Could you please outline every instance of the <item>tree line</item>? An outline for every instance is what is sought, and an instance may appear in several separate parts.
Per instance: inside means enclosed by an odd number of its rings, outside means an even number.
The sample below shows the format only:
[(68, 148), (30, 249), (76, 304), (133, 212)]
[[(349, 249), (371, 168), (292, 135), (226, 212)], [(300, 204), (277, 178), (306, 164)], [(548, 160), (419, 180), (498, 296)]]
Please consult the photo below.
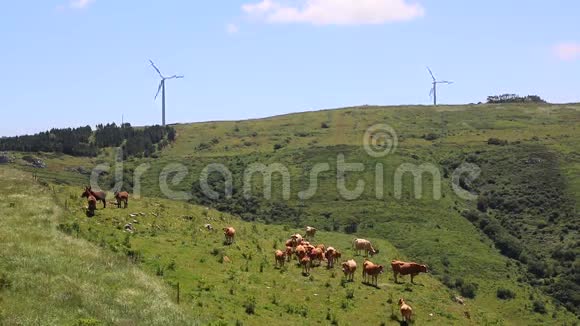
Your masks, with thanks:
[(503, 94), (501, 95), (495, 95), (487, 97), (487, 103), (490, 104), (516, 103), (548, 103), (543, 99), (537, 95), (520, 96), (516, 94)]
[(92, 157), (97, 156), (100, 149), (108, 147), (122, 147), (125, 158), (131, 156), (142, 156), (149, 157), (156, 151), (162, 149), (175, 139), (176, 133), (173, 127), (163, 127), (158, 125), (141, 128), (134, 128), (128, 122), (119, 126), (113, 123), (104, 125), (99, 123), (94, 131), (90, 126), (76, 128), (54, 129), (36, 134), (20, 136), (0, 138), (0, 150), (5, 151), (36, 152), (50, 152), (61, 153), (74, 156), (85, 156)]

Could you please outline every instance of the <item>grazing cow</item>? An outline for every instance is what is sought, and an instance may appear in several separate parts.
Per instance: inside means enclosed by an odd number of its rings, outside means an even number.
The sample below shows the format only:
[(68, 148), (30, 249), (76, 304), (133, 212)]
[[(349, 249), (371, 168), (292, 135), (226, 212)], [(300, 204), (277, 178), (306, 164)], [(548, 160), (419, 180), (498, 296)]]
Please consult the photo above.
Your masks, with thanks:
[(324, 253), (326, 250), (326, 248), (324, 244), (319, 244), (315, 247), (321, 249)]
[(92, 190), (90, 186), (86, 187), (85, 186), (85, 190), (82, 194), (81, 197), (85, 197), (88, 198), (89, 196), (93, 196), (98, 201), (102, 201), (103, 203), (103, 208), (106, 208), (106, 193), (101, 191), (102, 192), (98, 192), (92, 191)]
[(415, 284), (413, 278), (420, 273), (427, 273), (428, 271), (427, 266), (418, 264), (414, 262), (404, 262), (396, 260), (392, 260), (391, 264), (394, 276), (395, 283), (398, 283), (397, 276), (399, 274), (403, 276), (407, 275), (411, 275), (411, 283)]
[(124, 205), (124, 208), (128, 208), (128, 204), (129, 194), (128, 192), (115, 192), (114, 195), (117, 203), (117, 207), (120, 208), (121, 208), (121, 203), (125, 204)]
[(316, 265), (320, 266), (321, 262), (325, 259), (324, 252), (322, 249), (318, 248), (314, 248), (309, 254), (311, 261), (317, 260), (318, 262), (318, 264)]
[(310, 258), (307, 255), (300, 259), (300, 264), (302, 265), (303, 271), (303, 275), (308, 275), (310, 274), (311, 262)]
[(370, 276), (371, 278), (371, 284), (377, 287), (379, 286), (379, 275), (383, 273), (384, 269), (384, 265), (374, 265), (372, 266), (367, 266), (366, 270), (366, 274)]
[(304, 258), (307, 254), (306, 250), (303, 245), (298, 245), (295, 249), (295, 253), (298, 258), (299, 263), (303, 257)]
[(336, 250), (332, 247), (328, 247), (325, 253), (325, 257), (327, 261), (327, 268), (329, 268), (329, 269), (334, 267), (334, 265), (336, 258), (335, 259)]
[(225, 237), (225, 244), (232, 244), (234, 241), (236, 231), (235, 230), (233, 227), (227, 227), (223, 229)]
[(293, 248), (295, 247), (293, 239), (289, 239), (285, 242), (285, 246), (287, 247), (291, 247)]
[(356, 261), (352, 260), (352, 259), (342, 263), (342, 269), (346, 278), (347, 278), (347, 281), (353, 282), (354, 280), (354, 274), (356, 270), (357, 266)]
[(286, 253), (285, 251), (277, 250), (275, 252), (275, 265), (277, 268), (279, 264), (280, 267), (283, 267), (286, 259)]
[(374, 248), (373, 247), (370, 241), (365, 239), (354, 239), (353, 242), (353, 249), (357, 251), (355, 252), (359, 255), (361, 251), (365, 251), (365, 256), (372, 255), (370, 256), (377, 254), (379, 251)]
[(366, 283), (367, 281), (367, 276), (366, 269), (369, 265), (370, 266), (376, 265), (370, 261), (366, 258), (365, 258), (363, 263), (363, 267), (362, 272), (363, 283)]
[(400, 298), (398, 303), (400, 307), (400, 311), (404, 322), (407, 322), (411, 320), (412, 314), (412, 308), (407, 304), (405, 302), (403, 298)]
[(339, 250), (335, 250), (335, 252), (333, 256), (334, 259), (333, 264), (339, 263), (338, 262), (340, 259), (342, 255), (340, 251)]
[(316, 248), (308, 242), (304, 241), (302, 244), (302, 245), (305, 249), (308, 254), (309, 254)]
[(314, 238), (317, 231), (317, 229), (315, 228), (310, 226), (306, 226), (306, 232), (305, 237), (309, 239), (313, 239)]
[(285, 250), (285, 251), (287, 262), (290, 262), (293, 252), (293, 248), (291, 246), (287, 246)]
[(303, 239), (301, 235), (297, 233), (297, 234), (292, 235), (291, 238), (293, 242), (293, 247), (297, 247), (296, 246), (301, 244), (303, 240)]
[(363, 266), (364, 272), (364, 274), (371, 277), (371, 281), (370, 283), (375, 286), (378, 287), (378, 276), (383, 273), (384, 269), (384, 265), (376, 265), (371, 263), (366, 265), (367, 266)]

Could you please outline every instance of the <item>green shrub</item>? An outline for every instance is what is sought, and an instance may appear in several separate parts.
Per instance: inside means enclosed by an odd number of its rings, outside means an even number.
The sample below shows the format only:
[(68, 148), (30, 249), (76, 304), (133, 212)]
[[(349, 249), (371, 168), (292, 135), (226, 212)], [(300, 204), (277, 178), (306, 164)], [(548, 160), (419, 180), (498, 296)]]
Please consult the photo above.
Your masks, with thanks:
[(252, 297), (248, 299), (244, 305), (245, 311), (246, 313), (250, 315), (254, 315), (255, 314), (256, 304), (256, 299), (253, 297)]
[(438, 139), (440, 136), (434, 133), (430, 133), (423, 135), (423, 137), (422, 138), (426, 140), (431, 141)]
[(536, 301), (533, 301), (533, 311), (537, 313), (543, 314), (547, 313), (547, 310), (543, 301), (538, 300), (534, 300)]
[(489, 146), (490, 145), (495, 145), (504, 146), (508, 144), (508, 142), (507, 140), (503, 140), (496, 138), (489, 138), (487, 142)]
[(512, 291), (510, 289), (502, 288), (498, 288), (496, 294), (497, 298), (504, 300), (508, 300), (513, 299), (516, 297), (516, 294)]
[(477, 284), (473, 283), (469, 283), (467, 284), (463, 284), (459, 289), (460, 294), (465, 297), (468, 298), (472, 299), (475, 298), (477, 290)]

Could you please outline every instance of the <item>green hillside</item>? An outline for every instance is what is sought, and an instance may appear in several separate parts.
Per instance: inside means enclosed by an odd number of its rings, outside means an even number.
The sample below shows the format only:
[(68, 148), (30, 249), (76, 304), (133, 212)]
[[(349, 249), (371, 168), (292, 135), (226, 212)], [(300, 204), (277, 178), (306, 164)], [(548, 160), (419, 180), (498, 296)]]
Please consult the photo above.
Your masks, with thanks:
[[(373, 238), (384, 248), (379, 259), (385, 262), (398, 256), (429, 264), (433, 278), (422, 277), (434, 287), (413, 287), (411, 293), (436, 296), (417, 305), (439, 307), (434, 316), (450, 314), (442, 323), (465, 323), (464, 308), (448, 299), (460, 292), (470, 295), (467, 308), (474, 323), (524, 324), (573, 323), (579, 320), (568, 311), (577, 313), (580, 305), (579, 216), (575, 208), (580, 198), (580, 105), (527, 105), (360, 107), (294, 114), (256, 120), (175, 125), (176, 141), (159, 153), (159, 158), (131, 158), (123, 163), (125, 189), (131, 191), (139, 184), (133, 177), (140, 164), (149, 164), (140, 180), (140, 193), (151, 198), (165, 198), (159, 184), (161, 172), (171, 163), (178, 163), (188, 168), (185, 177), (170, 184), (171, 189), (191, 192), (190, 203), (208, 206), (240, 216), (244, 221), (269, 224), (249, 224), (231, 221), (247, 231), (248, 241), (240, 240), (238, 252), (229, 247), (226, 254), (237, 257), (255, 247), (260, 235), (267, 234), (257, 254), (260, 258), (233, 260), (232, 265), (245, 269), (248, 260), (247, 280), (269, 273), (256, 273), (263, 256), (271, 264), (273, 241), (285, 239), (293, 231), (311, 224), (322, 231), (320, 239), (336, 241), (344, 249), (355, 236)], [(159, 264), (146, 257), (173, 255), (170, 246), (187, 246), (178, 255), (188, 255), (200, 250), (200, 258), (215, 263), (221, 254), (220, 239), (201, 232), (202, 241), (196, 243), (188, 227), (204, 218), (189, 212), (175, 212), (168, 227), (153, 239), (143, 239), (140, 233), (130, 239), (131, 246), (144, 252), (143, 266), (155, 275)], [(112, 163), (115, 159), (114, 150), (106, 150), (97, 158), (73, 158), (63, 155), (33, 153), (46, 161), (48, 169), (34, 169), (17, 160), (14, 165), (37, 174), (42, 180), (63, 185), (63, 196), (77, 202), (66, 184), (77, 186), (88, 183), (88, 175), (77, 172), (80, 166), (89, 171), (99, 163)], [(165, 271), (163, 277), (180, 283), (184, 288), (219, 283), (214, 299), (190, 300), (208, 312), (220, 305), (209, 304), (229, 297), (227, 303), (239, 309), (245, 321), (243, 303), (257, 291), (248, 286), (244, 292), (221, 296), (231, 285), (211, 276), (188, 283), (177, 276), (183, 258), (162, 258), (176, 261), (176, 271)], [(282, 178), (276, 173), (273, 178), (273, 199), (263, 199), (260, 176), (253, 178), (252, 198), (243, 197), (244, 170), (253, 163), (282, 163), (288, 170), (290, 178), (290, 200), (283, 199)], [(213, 200), (203, 195), (198, 178), (204, 166), (221, 163), (233, 174), (233, 195), (231, 199)], [(388, 124), (397, 133), (398, 145), (389, 155), (377, 158), (368, 155), (362, 145), (366, 129), (377, 124)], [(404, 164), (428, 164), (435, 167), (441, 174), (441, 198), (434, 198), (433, 187), (436, 177), (424, 174), (421, 197), (417, 199), (411, 174), (404, 175), (400, 197), (395, 186), (396, 172)], [(73, 211), (83, 236), (96, 241), (121, 241), (121, 234), (115, 240), (106, 238), (116, 216), (105, 210), (101, 218), (90, 220)], [(342, 153), (348, 163), (362, 163), (364, 172), (345, 172), (346, 189), (355, 189), (358, 180), (365, 181), (365, 189), (357, 199), (346, 199), (337, 188), (337, 160)], [(476, 164), (482, 172), (475, 180), (461, 180), (460, 187), (477, 195), (475, 200), (461, 199), (453, 190), (451, 181), (454, 171), (465, 163)], [(327, 163), (330, 171), (319, 174), (318, 188), (312, 198), (301, 200), (297, 193), (308, 188), (310, 171), (317, 163)], [(293, 324), (301, 320), (285, 309), (275, 306), (256, 315), (268, 319), (280, 313)], [(343, 293), (338, 301), (326, 304), (341, 321), (360, 309), (346, 310), (342, 306)], [(394, 285), (394, 296), (404, 292), (384, 276), (385, 290), (377, 298), (377, 302), (386, 302)], [(152, 199), (170, 211), (190, 209), (188, 204)], [(223, 179), (214, 172), (209, 178), (212, 189), (223, 192)], [(498, 289), (515, 291), (515, 300), (498, 299)], [(114, 168), (101, 178), (102, 184), (113, 185)], [(382, 305), (373, 322), (388, 318), (384, 311), (391, 309)], [(145, 201), (130, 209), (146, 211), (153, 209)], [(333, 278), (326, 276), (336, 293), (340, 275)], [(308, 314), (323, 318), (328, 313), (309, 310)], [(324, 271), (319, 281), (315, 271), (313, 282), (326, 282)], [(220, 313), (225, 320), (233, 318), (229, 310)], [(179, 220), (181, 215), (194, 217), (194, 222)], [(363, 296), (377, 294), (362, 286)], [(382, 164), (383, 177), (377, 177), (377, 165)], [(377, 195), (376, 185), (382, 183), (382, 196)], [(199, 263), (196, 268), (211, 268), (211, 264)], [(256, 298), (259, 308), (269, 304)], [(430, 318), (424, 310), (421, 319)], [(444, 306), (434, 305), (440, 298)], [(257, 231), (249, 232), (256, 225)]]
[(65, 212), (55, 201), (52, 191), (37, 184), (30, 175), (10, 168), (0, 167), (0, 195), (2, 199), (0, 206), (0, 325), (133, 325), (192, 324), (186, 312), (171, 301), (169, 288), (163, 283), (129, 263), (123, 258), (80, 238), (69, 236), (57, 229), (57, 225), (65, 218)]
[[(95, 218), (85, 217), (85, 202), (78, 198), (79, 187), (55, 186), (54, 190), (60, 204), (67, 207), (68, 215), (63, 229), (119, 254), (126, 256), (150, 274), (162, 279), (173, 287), (173, 297), (177, 300), (177, 283), (181, 305), (192, 311), (196, 320), (203, 324), (224, 325), (238, 324), (257, 325), (272, 323), (293, 325), (300, 324), (332, 323), (340, 325), (364, 324), (368, 325), (397, 324), (400, 317), (395, 302), (402, 296), (415, 308), (415, 324), (454, 325), (485, 324), (520, 325), (544, 324), (555, 320), (571, 324), (575, 320), (572, 315), (551, 305), (545, 297), (530, 287), (505, 278), (492, 281), (465, 277), (464, 283), (478, 282), (478, 294), (474, 300), (466, 299), (465, 306), (451, 301), (459, 293), (449, 289), (432, 275), (420, 275), (413, 286), (405, 276), (401, 284), (395, 284), (390, 268), (379, 278), (379, 289), (361, 283), (360, 269), (356, 274), (354, 283), (346, 283), (339, 268), (316, 267), (305, 277), (294, 259), (280, 270), (274, 267), (274, 251), (283, 247), (289, 235), (303, 230), (288, 227), (245, 222), (231, 215), (180, 202), (155, 198), (143, 198), (131, 201), (128, 209), (107, 208), (98, 210)], [(342, 251), (344, 259), (354, 258), (361, 267), (364, 257), (355, 255), (351, 249), (353, 236), (330, 232), (319, 232), (314, 242), (333, 246)], [(371, 258), (375, 263), (386, 264), (393, 259), (409, 259), (385, 240), (370, 238), (381, 253)], [(221, 227), (234, 226), (237, 231), (235, 244), (229, 246), (224, 245)], [(550, 314), (543, 315), (531, 313), (534, 300), (544, 301)], [(497, 288), (509, 289), (516, 297), (505, 302), (495, 298)], [(502, 259), (504, 273), (518, 275), (517, 269), (506, 267)], [(124, 232), (124, 226), (129, 222), (136, 228), (134, 233)], [(213, 225), (213, 233), (203, 228), (206, 223)]]

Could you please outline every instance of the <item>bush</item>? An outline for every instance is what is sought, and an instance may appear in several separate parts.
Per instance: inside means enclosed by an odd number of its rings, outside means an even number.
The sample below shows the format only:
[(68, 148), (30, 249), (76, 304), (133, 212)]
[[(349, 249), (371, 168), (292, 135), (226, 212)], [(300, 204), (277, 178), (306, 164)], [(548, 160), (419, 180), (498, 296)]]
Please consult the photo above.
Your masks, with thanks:
[(329, 127), (330, 126), (326, 123), (325, 122), (321, 123), (321, 128), (324, 129), (328, 129)]
[(354, 290), (352, 289), (348, 289), (346, 292), (346, 299), (353, 299), (354, 297)]
[(278, 150), (284, 147), (283, 145), (276, 143), (278, 144), (274, 144), (273, 148), (274, 150)]
[(252, 297), (244, 304), (245, 312), (250, 315), (254, 315), (255, 314), (256, 304), (256, 299), (253, 297)]
[(496, 138), (489, 138), (487, 142), (488, 145), (493, 145), (504, 146), (508, 144), (508, 142), (507, 140), (503, 140)]
[(423, 137), (422, 138), (426, 140), (431, 141), (435, 140), (439, 138), (439, 135), (438, 135), (434, 133), (430, 133), (423, 135)]
[(513, 299), (516, 297), (516, 294), (512, 291), (510, 289), (502, 288), (498, 288), (496, 294), (497, 298), (504, 300), (508, 300)]
[(535, 300), (533, 303), (533, 311), (537, 313), (543, 314), (547, 313), (547, 311), (544, 302), (543, 302), (539, 300)]
[(456, 286), (458, 287), (460, 294), (464, 297), (472, 299), (475, 298), (477, 290), (477, 284), (473, 283), (468, 283), (462, 284), (458, 286), (457, 282), (456, 281)]

